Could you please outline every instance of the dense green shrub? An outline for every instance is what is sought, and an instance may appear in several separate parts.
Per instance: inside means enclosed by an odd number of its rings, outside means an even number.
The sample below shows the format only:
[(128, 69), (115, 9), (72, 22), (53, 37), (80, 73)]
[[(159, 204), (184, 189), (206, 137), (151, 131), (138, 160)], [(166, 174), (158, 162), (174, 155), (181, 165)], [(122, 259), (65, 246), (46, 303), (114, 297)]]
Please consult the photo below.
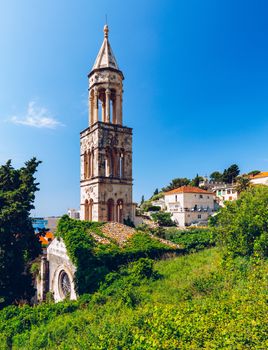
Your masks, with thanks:
[(175, 250), (152, 238), (146, 233), (142, 232), (138, 232), (130, 238), (125, 247), (121, 248), (113, 242), (107, 245), (96, 243), (90, 235), (90, 231), (102, 236), (101, 227), (104, 223), (94, 222), (89, 222), (70, 219), (66, 214), (59, 222), (57, 232), (57, 236), (63, 238), (68, 252), (68, 254), (77, 269), (75, 275), (75, 282), (77, 291), (80, 295), (86, 293), (91, 293), (95, 291), (108, 273), (117, 270), (120, 266), (143, 257), (158, 258), (164, 253)]
[(146, 209), (148, 210), (146, 211), (157, 212), (161, 210), (161, 207), (159, 206), (152, 206), (154, 205), (150, 206)]
[(173, 220), (171, 218), (171, 213), (167, 212), (156, 212), (158, 213), (154, 213), (151, 215), (153, 220), (159, 224), (161, 226), (175, 226), (175, 224)]
[(167, 239), (183, 247), (187, 252), (191, 252), (200, 250), (205, 248), (210, 247), (215, 245), (215, 240), (211, 233), (211, 230), (206, 228), (191, 228), (186, 230), (182, 230), (171, 228), (166, 230), (163, 238)]
[(254, 254), (257, 254), (261, 256), (268, 256), (268, 186), (254, 186), (246, 191), (242, 192), (240, 197), (237, 201), (231, 202), (226, 202), (226, 206), (220, 210), (218, 214), (210, 220), (210, 224), (214, 229), (214, 236), (218, 243), (226, 249), (226, 253), (233, 256), (241, 255), (242, 256), (250, 256)]
[(182, 350), (217, 349), (268, 349), (267, 335), (268, 329), (267, 315), (268, 309), (267, 299), (268, 261), (238, 257), (225, 266), (221, 265), (221, 255), (218, 249), (212, 248), (193, 254), (154, 263), (154, 269), (163, 276), (159, 279), (147, 277), (147, 270), (152, 271), (148, 260), (135, 263), (107, 276), (100, 290), (91, 296), (86, 295), (76, 302), (68, 302), (50, 305), (46, 304), (31, 308), (27, 306), (20, 308), (11, 307), (0, 311), (0, 349), (28, 350), (65, 349), (93, 349), (104, 350), (123, 349), (144, 350), (151, 349)]

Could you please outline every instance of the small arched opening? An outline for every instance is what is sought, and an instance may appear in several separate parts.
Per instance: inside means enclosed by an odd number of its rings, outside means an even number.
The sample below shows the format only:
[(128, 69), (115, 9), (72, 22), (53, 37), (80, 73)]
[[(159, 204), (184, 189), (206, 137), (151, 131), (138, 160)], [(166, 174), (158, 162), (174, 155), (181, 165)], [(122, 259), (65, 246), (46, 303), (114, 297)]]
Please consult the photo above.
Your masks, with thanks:
[(89, 219), (87, 220), (92, 221), (93, 215), (93, 199), (90, 199), (88, 206), (89, 206), (89, 210), (88, 208), (89, 214)]
[(116, 221), (120, 223), (123, 223), (123, 201), (122, 199), (118, 199), (116, 209)]
[(113, 199), (109, 199), (107, 202), (107, 221), (114, 221), (114, 201)]
[(87, 222), (89, 219), (89, 204), (88, 200), (85, 200), (84, 207), (84, 211), (85, 213), (84, 218)]
[(94, 150), (92, 149), (90, 153), (89, 151), (90, 156), (89, 165), (90, 163), (89, 176), (90, 178), (94, 177)]
[(120, 153), (119, 164), (119, 177), (122, 178), (124, 177), (124, 152), (123, 149)]
[(84, 152), (84, 179), (87, 179), (88, 175), (88, 157), (87, 152)]

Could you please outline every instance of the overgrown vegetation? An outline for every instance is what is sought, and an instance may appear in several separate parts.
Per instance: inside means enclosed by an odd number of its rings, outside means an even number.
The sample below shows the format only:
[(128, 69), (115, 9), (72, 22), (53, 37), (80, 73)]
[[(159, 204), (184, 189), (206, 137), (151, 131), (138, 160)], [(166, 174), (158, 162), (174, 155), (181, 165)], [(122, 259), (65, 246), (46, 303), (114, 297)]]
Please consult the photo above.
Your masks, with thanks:
[(36, 183), (34, 175), (40, 162), (33, 158), (19, 169), (14, 169), (9, 161), (4, 165), (0, 167), (0, 308), (11, 303), (18, 303), (30, 300), (34, 293), (34, 289), (32, 285), (32, 277), (29, 270), (31, 261), (41, 253), (41, 246), (37, 238), (34, 233), (30, 216), (30, 212), (34, 207), (35, 192), (38, 191), (38, 183)]
[[(57, 304), (44, 304), (34, 307), (25, 306), (21, 307), (9, 306), (0, 312), (0, 349), (43, 349), (96, 349), (100, 350), (127, 349), (139, 350), (156, 349), (176, 350), (223, 349), (268, 349), (268, 324), (267, 320), (268, 306), (268, 263), (267, 259), (268, 205), (268, 187), (259, 186), (244, 191), (238, 201), (228, 203), (211, 221), (212, 230), (198, 228), (183, 230), (159, 227), (149, 232), (181, 245), (183, 251), (191, 254), (153, 262), (149, 257), (157, 257), (170, 249), (151, 238), (144, 224), (142, 232), (136, 233), (124, 248), (119, 248), (115, 242), (108, 245), (101, 245), (92, 240), (89, 230), (101, 236), (101, 223), (82, 222), (63, 217), (59, 224), (58, 235), (64, 239), (70, 257), (77, 267), (77, 281), (82, 292), (86, 286), (91, 295), (85, 293), (75, 302), (68, 301)], [(212, 247), (216, 241), (219, 247)]]
[(107, 245), (98, 243), (90, 236), (90, 231), (100, 236), (104, 236), (100, 228), (104, 223), (80, 221), (71, 219), (65, 214), (58, 223), (57, 236), (63, 238), (66, 246), (69, 257), (77, 268), (75, 276), (77, 290), (80, 295), (86, 293), (91, 293), (95, 291), (108, 273), (116, 270), (119, 266), (143, 257), (158, 258), (166, 252), (175, 250), (152, 238), (146, 233), (142, 232), (138, 232), (133, 236), (129, 240), (125, 246), (121, 249), (114, 241)]
[(171, 218), (171, 213), (169, 212), (157, 212), (152, 214), (151, 214), (153, 221), (154, 221), (160, 226), (175, 226), (175, 224), (173, 220)]
[(218, 171), (214, 171), (214, 172), (210, 174), (210, 178), (212, 181), (221, 182), (227, 183), (230, 184), (234, 182), (238, 176), (240, 172), (240, 170), (237, 164), (232, 164), (232, 165), (225, 169), (224, 170), (222, 173)]
[(185, 252), (193, 252), (204, 249), (210, 247), (215, 246), (215, 239), (216, 238), (212, 237), (211, 230), (206, 228), (190, 228), (186, 230), (180, 230), (173, 228), (169, 228), (171, 229), (166, 230), (164, 238), (169, 240), (179, 245), (184, 248)]
[(99, 290), (91, 296), (83, 295), (78, 302), (67, 302), (56, 304), (45, 304), (35, 307), (24, 306), (19, 308), (9, 307), (0, 312), (0, 349), (42, 349), (98, 349), (102, 350), (117, 349), (168, 349), (266, 349), (268, 345), (267, 337), (268, 327), (267, 318), (268, 306), (267, 301), (268, 265), (266, 260), (241, 258), (236, 258), (228, 265), (222, 265), (221, 253), (217, 247), (193, 254), (156, 262), (153, 269), (151, 260), (144, 259), (107, 276)]
[(268, 186), (255, 186), (243, 192), (237, 201), (230, 202), (226, 202), (226, 206), (220, 210), (218, 214), (210, 220), (211, 227), (214, 227), (214, 236), (220, 246), (221, 245), (225, 250), (225, 254), (232, 257), (239, 256), (248, 256), (257, 255), (263, 257), (268, 257)]

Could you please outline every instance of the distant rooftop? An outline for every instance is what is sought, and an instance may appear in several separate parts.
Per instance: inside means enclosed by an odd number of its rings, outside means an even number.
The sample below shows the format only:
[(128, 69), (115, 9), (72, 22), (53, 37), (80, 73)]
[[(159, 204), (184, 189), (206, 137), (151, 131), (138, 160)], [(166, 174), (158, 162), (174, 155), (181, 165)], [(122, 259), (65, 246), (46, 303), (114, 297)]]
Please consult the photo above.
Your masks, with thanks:
[(165, 195), (175, 194), (184, 193), (198, 193), (211, 194), (215, 194), (213, 193), (208, 191), (200, 188), (199, 187), (187, 186), (183, 186), (178, 188), (177, 188), (167, 192), (165, 192)]
[(253, 179), (261, 178), (268, 177), (268, 172), (260, 172), (260, 173), (254, 176), (253, 174), (250, 178)]

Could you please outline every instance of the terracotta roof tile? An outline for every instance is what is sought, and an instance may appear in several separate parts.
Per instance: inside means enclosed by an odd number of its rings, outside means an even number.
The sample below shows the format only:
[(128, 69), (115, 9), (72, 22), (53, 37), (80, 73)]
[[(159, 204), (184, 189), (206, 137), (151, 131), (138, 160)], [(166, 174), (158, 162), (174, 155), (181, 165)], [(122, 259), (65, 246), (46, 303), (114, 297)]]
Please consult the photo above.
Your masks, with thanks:
[(268, 172), (262, 172), (254, 176), (249, 177), (252, 179), (256, 179), (259, 178), (268, 177)]
[(54, 236), (52, 232), (47, 232), (45, 236), (41, 236), (40, 235), (39, 240), (43, 246), (44, 245), (45, 245), (51, 242), (54, 238)]
[(211, 194), (215, 194), (213, 193), (208, 191), (200, 188), (199, 187), (187, 186), (183, 186), (178, 188), (177, 188), (167, 192), (165, 192), (165, 195), (177, 194), (182, 193), (196, 193)]

